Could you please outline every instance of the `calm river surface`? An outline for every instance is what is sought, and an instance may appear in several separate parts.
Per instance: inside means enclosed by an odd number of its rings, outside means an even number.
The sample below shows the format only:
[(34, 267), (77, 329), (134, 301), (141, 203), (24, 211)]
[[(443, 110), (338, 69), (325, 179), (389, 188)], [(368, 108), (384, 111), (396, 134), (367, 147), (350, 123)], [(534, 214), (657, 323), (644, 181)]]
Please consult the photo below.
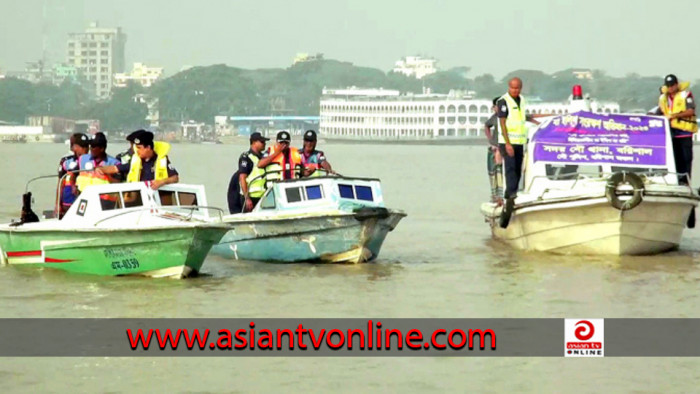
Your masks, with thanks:
[[(490, 239), (490, 233), (479, 212), (479, 205), (489, 195), (484, 146), (424, 146), (320, 144), (336, 170), (345, 175), (378, 177), (382, 180), (386, 205), (404, 210), (409, 214), (387, 238), (378, 261), (359, 265), (280, 265), (230, 261), (210, 256), (203, 265), (203, 276), (183, 281), (83, 276), (28, 267), (0, 266), (0, 317), (141, 317), (357, 317), (523, 318), (528, 317), (700, 317), (700, 230), (686, 230), (680, 251), (652, 257), (568, 257), (516, 252)], [(178, 391), (342, 391), (515, 391), (695, 391), (700, 383), (699, 362), (692, 359), (593, 359), (345, 358), (50, 358), (40, 359), (0, 358), (1, 391)], [(21, 197), (28, 178), (54, 173), (67, 146), (56, 144), (0, 144), (0, 157), (4, 157), (4, 177), (0, 191), (0, 222), (19, 217)], [(205, 184), (210, 205), (226, 207), (226, 187), (244, 145), (174, 145), (171, 158), (184, 183)], [(55, 180), (35, 183), (36, 212), (50, 208)], [(126, 146), (115, 142), (107, 150), (114, 155)]]

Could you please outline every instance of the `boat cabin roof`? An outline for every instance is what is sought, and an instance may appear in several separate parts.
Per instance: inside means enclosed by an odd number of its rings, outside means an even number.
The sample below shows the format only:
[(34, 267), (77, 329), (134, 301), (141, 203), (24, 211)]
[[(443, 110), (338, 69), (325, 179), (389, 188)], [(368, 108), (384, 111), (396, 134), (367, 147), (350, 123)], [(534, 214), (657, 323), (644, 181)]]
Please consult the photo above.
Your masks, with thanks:
[(385, 207), (380, 180), (371, 178), (360, 178), (325, 176), (288, 180), (273, 183), (263, 196), (254, 211), (261, 213), (275, 211), (313, 210), (328, 209), (352, 210), (363, 207)]
[(60, 221), (78, 224), (91, 223), (96, 223), (131, 212), (155, 212), (160, 208), (168, 207), (167, 212), (189, 214), (193, 213), (202, 218), (208, 218), (209, 214), (206, 209), (197, 209), (191, 207), (207, 207), (207, 203), (205, 191), (203, 185), (172, 184), (163, 186), (157, 190), (152, 190), (146, 182), (137, 182), (133, 183), (117, 183), (91, 186), (87, 188), (77, 197), (75, 202)]

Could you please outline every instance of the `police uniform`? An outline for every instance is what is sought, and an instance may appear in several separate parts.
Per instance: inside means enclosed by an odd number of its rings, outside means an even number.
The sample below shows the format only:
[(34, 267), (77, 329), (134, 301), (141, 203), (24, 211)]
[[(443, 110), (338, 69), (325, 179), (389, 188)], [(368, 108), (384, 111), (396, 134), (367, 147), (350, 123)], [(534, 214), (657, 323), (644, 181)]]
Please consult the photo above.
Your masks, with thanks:
[(133, 143), (136, 145), (151, 146), (153, 150), (154, 154), (150, 159), (142, 159), (136, 155), (132, 156), (132, 160), (127, 163), (123, 163), (116, 165), (119, 173), (128, 182), (163, 180), (173, 176), (179, 175), (177, 171), (171, 164), (167, 155), (171, 146), (165, 142), (153, 142), (153, 133), (144, 130), (140, 130), (133, 133), (129, 137), (133, 136)]
[(277, 133), (276, 139), (278, 143), (286, 143), (286, 146), (280, 155), (276, 153), (275, 146), (271, 146), (265, 153), (263, 157), (275, 157), (265, 168), (267, 181), (276, 181), (300, 178), (300, 170), (302, 165), (301, 160), (301, 155), (298, 149), (290, 146), (291, 137), (288, 131), (283, 130)]
[[(140, 174), (139, 181), (152, 181), (156, 179), (155, 172), (158, 155), (154, 155), (151, 159), (142, 160), (142, 168)], [(131, 169), (131, 161), (125, 164), (121, 163), (116, 165), (120, 175), (125, 180), (127, 176)], [(178, 171), (176, 170), (170, 162), (169, 158), (166, 155), (167, 165), (167, 176), (170, 177), (175, 175), (179, 175)]]
[[(309, 175), (312, 177), (325, 175), (325, 172), (317, 171), (318, 169), (322, 168), (322, 164), (327, 161), (324, 152), (319, 150), (314, 149), (311, 153), (307, 154), (303, 146), (299, 151), (301, 155), (301, 162), (302, 166), (306, 169), (313, 169), (314, 171)], [(311, 130), (307, 130), (304, 135), (303, 140), (306, 142), (317, 142), (317, 137), (315, 131)]]
[[(72, 153), (62, 157), (60, 160), (58, 170), (58, 176), (60, 180), (67, 174), (72, 171), (79, 170), (80, 168), (79, 161), (79, 157)], [(72, 205), (77, 196), (73, 194), (72, 186), (72, 182), (65, 182), (61, 188), (61, 203), (65, 210)]]
[(309, 155), (302, 151), (302, 164), (305, 166), (309, 164), (316, 164), (319, 166), (327, 160), (323, 151), (317, 150), (314, 149)]
[(516, 197), (522, 175), (522, 166), (524, 155), (524, 147), (527, 143), (527, 130), (525, 122), (528, 118), (525, 113), (525, 99), (520, 95), (514, 98), (506, 92), (497, 102), (497, 118), (506, 120), (506, 128), (511, 146), (512, 146), (514, 153), (513, 157), (509, 156), (506, 151), (505, 140), (501, 132), (498, 136), (499, 149), (504, 161), (506, 183), (505, 198)]
[[(60, 219), (75, 201), (77, 196), (74, 192), (77, 173), (73, 172), (80, 169), (80, 156), (72, 153), (62, 157), (59, 163), (58, 172), (59, 180), (63, 182), (60, 186), (60, 205), (59, 217)], [(89, 140), (86, 134), (80, 133), (75, 133), (70, 137), (71, 150), (75, 144), (85, 148), (89, 146)]]
[[(687, 185), (691, 183), (688, 177), (692, 173), (693, 150), (693, 135), (698, 131), (697, 116), (692, 116), (687, 118), (677, 118), (669, 121), (673, 148), (676, 173), (681, 174), (688, 174), (678, 176), (679, 183)], [(696, 107), (692, 93), (688, 88), (688, 83), (679, 83), (677, 77), (670, 73), (664, 80), (665, 89), (659, 98), (659, 103), (656, 114), (661, 115), (666, 115), (680, 113), (690, 109), (695, 109)], [(677, 93), (672, 96), (667, 93), (667, 88), (674, 85), (680, 85)]]
[[(231, 178), (229, 183), (227, 195), (228, 204), (230, 213), (241, 213), (244, 209), (244, 197), (241, 190), (239, 179), (241, 174), (250, 175), (255, 168), (256, 165), (250, 157), (252, 155), (258, 159), (262, 158), (262, 153), (256, 153), (251, 150), (241, 153), (238, 162), (238, 168)], [(259, 200), (259, 197), (250, 197), (255, 206)]]
[(133, 148), (129, 148), (129, 149), (116, 155), (116, 157), (115, 157), (121, 164), (125, 164), (130, 162), (132, 157), (134, 153)]
[[(94, 157), (92, 152), (80, 157), (80, 169), (91, 171), (98, 167), (116, 165), (121, 163), (121, 161), (109, 155), (105, 151), (104, 157), (98, 158)], [(90, 142), (91, 147), (103, 147), (106, 151), (107, 143), (106, 135), (98, 131)]]

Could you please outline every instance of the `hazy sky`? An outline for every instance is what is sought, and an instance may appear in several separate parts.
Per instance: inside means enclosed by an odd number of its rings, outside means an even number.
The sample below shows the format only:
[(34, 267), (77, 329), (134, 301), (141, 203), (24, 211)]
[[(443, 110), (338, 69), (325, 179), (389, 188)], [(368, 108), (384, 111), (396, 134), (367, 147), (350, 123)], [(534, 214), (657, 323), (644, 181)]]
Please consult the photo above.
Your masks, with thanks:
[[(185, 65), (207, 65), (223, 63), (242, 68), (288, 67), (297, 52), (324, 53), (326, 57), (387, 70), (403, 55), (422, 54), (438, 58), (440, 67), (471, 66), (473, 75), (489, 72), (499, 78), (514, 69), (536, 69), (552, 72), (571, 67), (596, 68), (620, 76), (630, 72), (661, 76), (673, 71), (682, 79), (700, 79), (699, 27), (695, 22), (700, 14), (700, 1), (538, 0), (435, 0), (429, 1), (332, 0), (0, 0), (0, 70), (21, 70), (26, 62), (40, 59), (42, 52), (42, 30), (47, 31), (47, 58), (52, 61), (65, 61), (67, 32), (82, 32), (91, 20), (96, 20), (104, 27), (121, 26), (128, 36), (126, 47), (127, 64), (138, 62), (165, 67), (169, 76)], [(48, 11), (45, 23), (42, 17), (42, 6), (46, 2)]]

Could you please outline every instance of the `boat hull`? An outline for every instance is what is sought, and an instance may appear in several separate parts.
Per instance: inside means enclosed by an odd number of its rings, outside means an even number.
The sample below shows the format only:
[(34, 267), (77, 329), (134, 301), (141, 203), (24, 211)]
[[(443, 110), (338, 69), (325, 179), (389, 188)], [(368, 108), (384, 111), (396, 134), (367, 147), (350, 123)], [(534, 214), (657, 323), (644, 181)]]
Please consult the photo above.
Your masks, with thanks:
[(0, 259), (7, 264), (27, 264), (58, 269), (70, 272), (110, 276), (131, 275), (158, 277), (182, 278), (197, 273), (200, 269), (208, 252), (227, 230), (223, 227), (190, 226), (186, 227), (128, 230), (93, 230), (79, 231), (4, 229), (0, 230)]
[(324, 215), (316, 216), (307, 214), (279, 219), (229, 222), (235, 227), (224, 236), (219, 244), (212, 247), (212, 253), (231, 259), (250, 260), (269, 262), (288, 262), (357, 263), (371, 260), (377, 257), (388, 232), (392, 231), (405, 214), (390, 211), (387, 217), (369, 215), (360, 219), (351, 213), (346, 214)]
[(516, 208), (506, 229), (499, 228), (497, 216), (486, 217), (490, 222), (493, 236), (517, 249), (568, 254), (644, 255), (660, 253), (677, 248), (692, 208), (697, 205), (697, 201), (691, 198), (673, 197), (645, 197), (643, 202), (632, 210), (621, 211), (612, 207), (605, 198), (595, 198), (581, 201), (550, 203)]

